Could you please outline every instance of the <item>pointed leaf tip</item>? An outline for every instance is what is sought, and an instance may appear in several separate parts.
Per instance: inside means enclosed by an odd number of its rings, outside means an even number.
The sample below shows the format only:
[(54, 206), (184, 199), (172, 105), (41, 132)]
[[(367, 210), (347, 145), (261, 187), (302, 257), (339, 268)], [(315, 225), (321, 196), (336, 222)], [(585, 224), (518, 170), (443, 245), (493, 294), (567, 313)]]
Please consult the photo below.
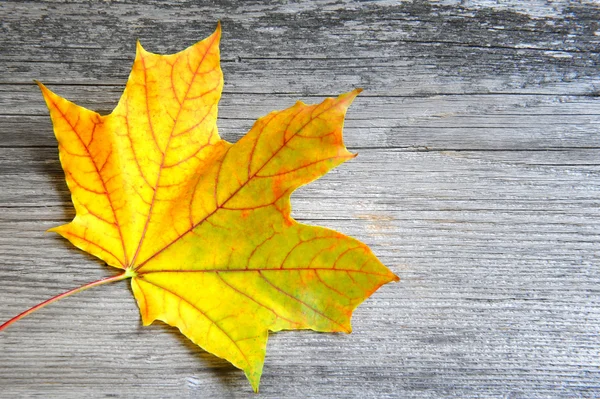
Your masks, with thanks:
[(349, 107), (357, 96), (364, 90), (360, 88), (357, 88), (349, 92), (345, 93), (344, 93), (338, 96), (337, 99), (340, 103), (344, 103), (345, 107)]
[(260, 375), (259, 374), (258, 378), (252, 378), (251, 376), (247, 375), (246, 376), (249, 381), (254, 392), (254, 393), (258, 394), (259, 392), (260, 379)]
[(216, 38), (217, 45), (220, 41), (220, 40), (222, 32), (221, 21), (219, 21), (221, 20), (217, 21), (217, 25), (215, 29), (211, 35), (210, 34), (209, 38), (214, 37)]
[(136, 59), (142, 55), (148, 53), (148, 52), (142, 45), (140, 39), (136, 39), (136, 53), (135, 57)]
[(37, 80), (34, 80), (34, 81), (42, 92), (42, 93), (45, 97), (46, 92), (50, 92), (50, 91), (44, 84)]
[(50, 111), (51, 114), (53, 109), (56, 105), (54, 103), (60, 100), (64, 100), (65, 99), (58, 95), (48, 88), (42, 83), (36, 80), (37, 81), (35, 81), (41, 91), (49, 111)]

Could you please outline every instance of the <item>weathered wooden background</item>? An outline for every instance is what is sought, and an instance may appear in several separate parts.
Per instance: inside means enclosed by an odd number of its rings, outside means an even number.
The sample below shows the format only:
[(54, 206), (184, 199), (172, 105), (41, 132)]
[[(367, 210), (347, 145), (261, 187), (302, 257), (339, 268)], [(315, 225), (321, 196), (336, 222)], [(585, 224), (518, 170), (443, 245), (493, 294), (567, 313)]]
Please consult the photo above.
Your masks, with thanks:
[(43, 309), (0, 333), (0, 398), (31, 397), (246, 397), (250, 398), (319, 397), (369, 398), (500, 397), (600, 397), (600, 4), (590, 1), (393, 1), (230, 1), (190, 2), (110, 1), (5, 1), (0, 3), (0, 320), (4, 320), (53, 295), (115, 272), (45, 229), (72, 219), (73, 210), (59, 163), (48, 112), (33, 79), (41, 80), (60, 95), (104, 114), (116, 105), (132, 64), (136, 38), (153, 52), (175, 52), (210, 34), (219, 18), (223, 25), (222, 50), (225, 87), (220, 107), (220, 131), (226, 140), (236, 141), (260, 115), (292, 105), (298, 97), (309, 103), (361, 86), (366, 90), (349, 110), (345, 133), (347, 145), (361, 155), (293, 195), (294, 215), (298, 220), (334, 228), (366, 242), (403, 281), (383, 287), (355, 312), (352, 335), (290, 332), (271, 334), (260, 394), (254, 396), (242, 372), (193, 345), (171, 328), (159, 323), (144, 329), (127, 282), (92, 289)]

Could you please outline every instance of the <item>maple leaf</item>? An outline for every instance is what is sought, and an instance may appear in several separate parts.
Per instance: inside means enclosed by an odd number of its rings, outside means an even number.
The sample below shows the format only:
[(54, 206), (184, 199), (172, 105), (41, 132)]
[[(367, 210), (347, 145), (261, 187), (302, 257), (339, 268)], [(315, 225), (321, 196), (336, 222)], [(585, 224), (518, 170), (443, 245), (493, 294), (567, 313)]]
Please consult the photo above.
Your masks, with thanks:
[(242, 369), (257, 392), (264, 361), (268, 331), (307, 329), (326, 332), (351, 332), (351, 311), (381, 286), (399, 279), (380, 262), (365, 244), (329, 229), (301, 224), (290, 217), (290, 195), (295, 189), (318, 178), (332, 168), (354, 157), (343, 145), (342, 130), (345, 112), (360, 89), (309, 106), (299, 101), (293, 107), (261, 117), (244, 137), (233, 145), (219, 138), (216, 125), (217, 107), (223, 85), (218, 49), (220, 24), (212, 35), (176, 55), (159, 55), (148, 52), (138, 43), (135, 61), (121, 99), (111, 115), (102, 116), (59, 97), (38, 82), (49, 109), (59, 147), (60, 158), (76, 212), (73, 222), (52, 229), (81, 249), (125, 272), (73, 289), (36, 306), (0, 326), (0, 330), (29, 313), (59, 299), (91, 287), (129, 278), (145, 326), (157, 319), (176, 327), (197, 345)]

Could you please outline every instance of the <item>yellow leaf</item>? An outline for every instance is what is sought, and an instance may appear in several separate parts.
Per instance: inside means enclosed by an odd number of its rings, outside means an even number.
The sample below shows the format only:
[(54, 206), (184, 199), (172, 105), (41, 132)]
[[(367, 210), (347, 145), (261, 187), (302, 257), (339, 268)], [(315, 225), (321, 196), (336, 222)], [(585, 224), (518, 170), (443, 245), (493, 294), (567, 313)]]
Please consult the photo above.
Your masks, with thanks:
[[(297, 223), (290, 215), (290, 194), (297, 188), (314, 180), (334, 167), (354, 157), (344, 146), (342, 132), (345, 112), (360, 89), (311, 105), (298, 102), (293, 107), (261, 117), (241, 140), (233, 145), (219, 138), (216, 125), (217, 107), (223, 85), (219, 59), (220, 24), (210, 37), (174, 55), (149, 54), (138, 42), (135, 61), (122, 97), (112, 114), (103, 116), (69, 102), (40, 85), (51, 116), (59, 146), (60, 158), (76, 211), (74, 221), (54, 229), (77, 247), (126, 272), (107, 281), (129, 278), (145, 326), (157, 319), (179, 328), (184, 335), (209, 352), (223, 358), (244, 371), (255, 391), (258, 387), (264, 361), (268, 332), (289, 329), (310, 329), (327, 332), (351, 332), (351, 311), (382, 285), (399, 279), (376, 258), (366, 244), (329, 229)], [(84, 286), (60, 297), (88, 288)]]

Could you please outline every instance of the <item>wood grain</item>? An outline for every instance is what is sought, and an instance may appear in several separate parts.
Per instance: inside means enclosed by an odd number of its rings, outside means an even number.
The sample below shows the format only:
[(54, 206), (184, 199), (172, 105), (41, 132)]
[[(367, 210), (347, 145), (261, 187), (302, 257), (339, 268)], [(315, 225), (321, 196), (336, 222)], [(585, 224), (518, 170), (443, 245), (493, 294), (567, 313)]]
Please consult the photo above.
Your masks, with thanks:
[(260, 115), (292, 105), (298, 98), (310, 103), (358, 87), (366, 89), (349, 110), (345, 131), (346, 143), (360, 156), (293, 194), (294, 215), (298, 220), (334, 228), (366, 242), (403, 281), (383, 287), (355, 311), (352, 335), (288, 332), (271, 334), (260, 394), (254, 395), (241, 371), (194, 346), (172, 328), (159, 323), (143, 329), (128, 284), (117, 283), (81, 293), (33, 314), (0, 333), (0, 398), (161, 397), (325, 397), (387, 398), (488, 397), (600, 397), (600, 54), (600, 7), (593, 1), (374, 1), (301, 1), (292, 3), (226, 1), (218, 3), (131, 1), (116, 2), (6, 1), (0, 3), (0, 223), (0, 320), (5, 320), (52, 295), (114, 273), (100, 262), (44, 230), (73, 218), (73, 213), (45, 105), (32, 79), (37, 79), (76, 103), (106, 114), (116, 105), (133, 59), (136, 38), (153, 52), (175, 52), (212, 32), (217, 18), (223, 23), (222, 51), (225, 86), (219, 117), (220, 134), (229, 141), (237, 141)]

